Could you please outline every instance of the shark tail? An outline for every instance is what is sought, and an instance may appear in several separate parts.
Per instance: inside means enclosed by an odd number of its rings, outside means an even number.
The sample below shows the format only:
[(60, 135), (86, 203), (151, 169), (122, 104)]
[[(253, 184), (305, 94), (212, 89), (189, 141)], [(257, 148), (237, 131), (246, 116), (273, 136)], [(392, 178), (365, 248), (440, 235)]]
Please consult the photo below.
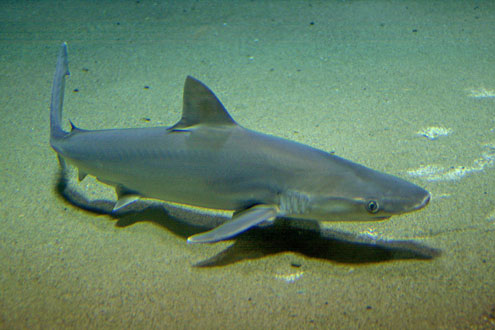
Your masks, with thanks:
[(65, 77), (70, 75), (68, 67), (68, 58), (67, 45), (64, 41), (61, 46), (59, 51), (54, 79), (52, 89), (50, 111), (50, 141), (53, 148), (54, 146), (54, 142), (59, 139), (70, 133), (65, 131), (64, 131), (61, 125), (64, 94), (65, 84)]

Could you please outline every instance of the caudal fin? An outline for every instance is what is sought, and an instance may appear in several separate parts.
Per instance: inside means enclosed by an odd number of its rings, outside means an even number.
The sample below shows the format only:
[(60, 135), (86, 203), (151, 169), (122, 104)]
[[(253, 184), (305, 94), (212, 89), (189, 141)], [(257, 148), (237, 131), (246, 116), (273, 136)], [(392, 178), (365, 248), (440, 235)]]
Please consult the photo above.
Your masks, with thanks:
[(68, 58), (67, 45), (64, 41), (61, 46), (58, 55), (55, 74), (52, 89), (50, 115), (50, 139), (52, 146), (54, 141), (68, 134), (68, 132), (64, 131), (61, 124), (63, 104), (65, 84), (65, 76), (71, 75), (68, 68)]

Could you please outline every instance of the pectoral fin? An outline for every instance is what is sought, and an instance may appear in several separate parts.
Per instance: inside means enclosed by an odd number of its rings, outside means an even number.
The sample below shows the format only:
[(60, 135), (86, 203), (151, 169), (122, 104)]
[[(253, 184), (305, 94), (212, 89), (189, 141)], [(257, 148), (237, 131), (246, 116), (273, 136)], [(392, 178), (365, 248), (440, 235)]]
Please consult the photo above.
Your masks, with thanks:
[(278, 209), (275, 205), (257, 205), (237, 214), (229, 221), (209, 231), (191, 236), (187, 240), (188, 243), (213, 243), (230, 238), (244, 231), (265, 221), (272, 220), (277, 216)]

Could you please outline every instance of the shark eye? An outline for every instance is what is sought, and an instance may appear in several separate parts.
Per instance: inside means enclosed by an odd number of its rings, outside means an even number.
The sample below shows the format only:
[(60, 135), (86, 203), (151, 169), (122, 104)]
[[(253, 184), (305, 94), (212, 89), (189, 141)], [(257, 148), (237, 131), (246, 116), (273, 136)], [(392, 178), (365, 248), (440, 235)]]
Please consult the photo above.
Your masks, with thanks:
[(374, 201), (372, 200), (368, 202), (366, 206), (366, 210), (371, 213), (377, 213), (379, 210), (379, 205), (377, 201)]

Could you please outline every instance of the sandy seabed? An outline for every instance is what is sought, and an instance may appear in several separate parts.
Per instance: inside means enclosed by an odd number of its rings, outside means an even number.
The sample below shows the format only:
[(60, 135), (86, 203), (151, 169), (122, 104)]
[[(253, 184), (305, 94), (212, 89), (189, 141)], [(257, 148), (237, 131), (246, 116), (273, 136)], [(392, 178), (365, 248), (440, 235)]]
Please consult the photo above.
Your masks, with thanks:
[[(495, 90), (495, 41), (495, 15), (494, 1), (180, 1), (97, 1), (2, 1), (0, 8), (0, 112), (0, 174), (0, 327), (5, 329), (38, 328), (391, 328), (395, 329), (454, 328), (486, 329), (495, 327), (495, 173), (492, 147), (495, 143), (495, 98), (488, 92)], [(180, 118), (182, 89), (185, 75), (192, 75), (211, 87), (233, 116), (244, 127), (302, 142), (376, 169), (408, 179), (432, 192), (432, 200), (426, 209), (378, 223), (326, 223), (318, 230), (284, 225), (253, 230), (231, 241), (210, 245), (187, 245), (186, 237), (226, 218), (156, 203), (120, 218), (93, 211), (61, 195), (56, 155), (49, 145), (49, 109), (50, 93), (58, 48), (63, 40), (69, 43), (71, 77), (67, 83), (64, 115), (82, 128), (91, 129), (172, 125)], [(114, 197), (112, 191), (88, 178), (73, 187), (103, 210)], [(431, 139), (419, 133), (438, 126), (449, 132)], [(442, 169), (437, 176), (429, 176), (425, 168)], [(450, 170), (459, 169), (462, 175), (442, 176)]]

